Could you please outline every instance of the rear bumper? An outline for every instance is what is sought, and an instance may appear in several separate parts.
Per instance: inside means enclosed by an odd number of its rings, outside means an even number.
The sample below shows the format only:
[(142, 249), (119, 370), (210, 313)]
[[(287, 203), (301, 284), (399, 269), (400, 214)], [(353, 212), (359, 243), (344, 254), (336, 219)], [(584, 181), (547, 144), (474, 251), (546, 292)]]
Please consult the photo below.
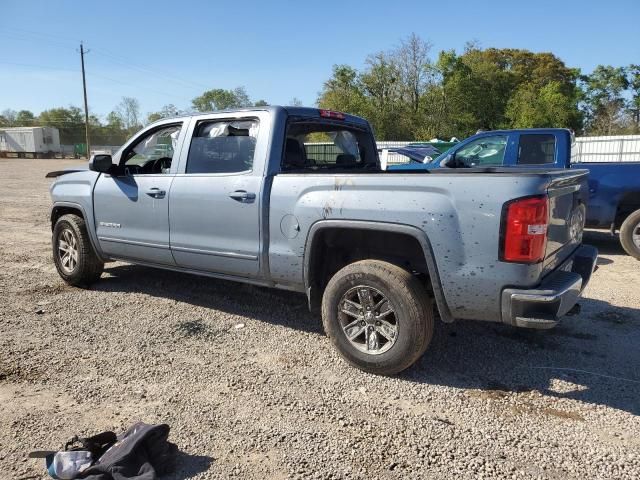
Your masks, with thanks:
[(559, 267), (553, 272), (545, 277), (538, 287), (530, 289), (507, 288), (503, 290), (501, 302), (503, 322), (511, 325), (528, 328), (547, 329), (556, 326), (558, 319), (572, 309), (589, 281), (596, 265), (598, 252), (596, 248), (586, 245), (582, 245)]

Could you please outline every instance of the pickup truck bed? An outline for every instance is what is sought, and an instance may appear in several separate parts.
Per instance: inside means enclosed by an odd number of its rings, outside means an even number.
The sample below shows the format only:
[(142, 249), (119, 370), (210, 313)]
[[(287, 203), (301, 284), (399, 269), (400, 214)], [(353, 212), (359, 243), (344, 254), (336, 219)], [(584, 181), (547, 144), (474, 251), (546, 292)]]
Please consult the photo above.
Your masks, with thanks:
[[(324, 328), (342, 356), (357, 367), (376, 373), (394, 373), (408, 367), (425, 351), (431, 338), (435, 311), (444, 322), (460, 318), (502, 322), (532, 328), (550, 328), (575, 305), (595, 266), (597, 251), (581, 244), (587, 188), (586, 172), (538, 168), (523, 171), (505, 168), (446, 170), (425, 174), (381, 171), (369, 123), (346, 114), (306, 108), (268, 107), (162, 120), (144, 129), (113, 156), (94, 156), (88, 170), (59, 175), (51, 188), (54, 261), (63, 280), (82, 286), (99, 279), (105, 261), (113, 259), (307, 293), (311, 309), (321, 309)], [(159, 135), (163, 145), (174, 145), (169, 157), (154, 157)], [(309, 139), (333, 140), (333, 149), (320, 149)]]
[(488, 131), (469, 137), (427, 164), (413, 161), (406, 164), (388, 166), (391, 171), (438, 171), (444, 168), (454, 168), (475, 171), (479, 168), (483, 169), (501, 167), (509, 167), (524, 170), (543, 167), (547, 169), (570, 169), (585, 170), (589, 172), (589, 198), (585, 224), (589, 227), (610, 229), (613, 235), (619, 229), (621, 243), (628, 254), (640, 260), (640, 162), (573, 162), (574, 138), (570, 130), (554, 128), (544, 129), (521, 129)]

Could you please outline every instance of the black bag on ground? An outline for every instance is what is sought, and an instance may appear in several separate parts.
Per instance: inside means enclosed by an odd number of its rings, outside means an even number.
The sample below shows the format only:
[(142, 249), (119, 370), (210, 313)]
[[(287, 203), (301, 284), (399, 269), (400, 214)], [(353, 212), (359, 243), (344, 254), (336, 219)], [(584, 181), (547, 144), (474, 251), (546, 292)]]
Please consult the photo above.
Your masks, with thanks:
[(82, 472), (77, 478), (88, 480), (155, 480), (158, 475), (162, 475), (173, 470), (177, 454), (177, 445), (167, 441), (170, 428), (167, 424), (151, 425), (139, 422), (117, 437), (116, 443), (103, 453), (92, 466)]

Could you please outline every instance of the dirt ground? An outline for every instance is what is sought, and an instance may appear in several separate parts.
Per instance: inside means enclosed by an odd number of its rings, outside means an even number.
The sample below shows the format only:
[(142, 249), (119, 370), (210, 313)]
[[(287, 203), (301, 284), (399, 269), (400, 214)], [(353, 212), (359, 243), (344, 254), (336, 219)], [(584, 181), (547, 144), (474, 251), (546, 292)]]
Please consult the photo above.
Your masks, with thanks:
[(74, 434), (86, 435), (109, 429), (121, 431), (134, 422), (168, 423), (180, 451), (176, 472), (165, 478), (547, 478), (551, 479), (640, 478), (640, 262), (625, 255), (615, 239), (603, 232), (588, 232), (585, 241), (600, 248), (599, 267), (585, 293), (581, 313), (548, 332), (523, 331), (496, 324), (465, 322), (438, 325), (431, 347), (417, 365), (393, 379), (369, 375), (348, 366), (339, 358), (322, 332), (320, 320), (307, 312), (304, 296), (118, 263), (108, 264), (102, 279), (88, 291), (66, 286), (57, 275), (51, 259), (47, 171), (77, 164), (78, 160), (0, 160), (0, 479), (47, 479), (41, 461), (25, 458), (30, 450), (56, 448)]

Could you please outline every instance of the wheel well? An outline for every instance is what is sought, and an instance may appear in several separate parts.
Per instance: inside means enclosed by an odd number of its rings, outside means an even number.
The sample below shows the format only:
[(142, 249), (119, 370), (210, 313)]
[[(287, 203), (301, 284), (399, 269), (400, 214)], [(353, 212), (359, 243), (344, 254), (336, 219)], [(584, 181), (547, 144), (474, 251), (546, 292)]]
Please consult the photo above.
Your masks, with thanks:
[(615, 224), (616, 228), (619, 228), (627, 217), (632, 213), (640, 208), (640, 191), (635, 191), (631, 192), (628, 192), (623, 195), (618, 203), (615, 220)]
[(58, 219), (64, 215), (69, 214), (74, 214), (84, 219), (82, 211), (78, 208), (71, 207), (65, 206), (57, 206), (52, 209), (51, 214), (51, 226), (52, 231)]
[(327, 283), (336, 272), (345, 266), (358, 260), (369, 259), (383, 260), (401, 267), (418, 275), (430, 291), (431, 287), (428, 266), (423, 249), (419, 241), (411, 235), (403, 233), (376, 230), (338, 227), (339, 228), (325, 228), (319, 231), (314, 237), (309, 256), (307, 285), (311, 288), (312, 294), (310, 300), (312, 310), (318, 307)]

